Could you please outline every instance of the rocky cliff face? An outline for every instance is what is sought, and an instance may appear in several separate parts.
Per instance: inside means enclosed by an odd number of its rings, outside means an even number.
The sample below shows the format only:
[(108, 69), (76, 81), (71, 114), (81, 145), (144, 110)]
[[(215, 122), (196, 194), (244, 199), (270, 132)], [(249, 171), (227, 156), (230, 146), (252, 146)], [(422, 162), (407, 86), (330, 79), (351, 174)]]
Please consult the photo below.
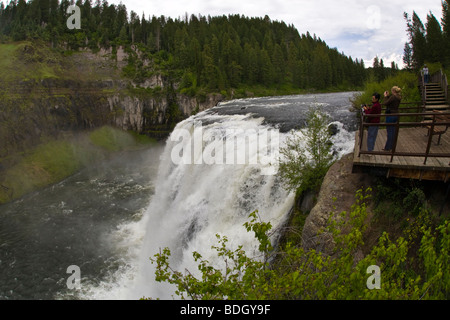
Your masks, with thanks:
[[(12, 155), (36, 145), (47, 137), (56, 137), (66, 132), (91, 129), (105, 125), (110, 125), (126, 130), (130, 130), (156, 137), (162, 137), (168, 134), (176, 122), (190, 116), (193, 112), (197, 112), (213, 107), (223, 98), (219, 95), (210, 95), (200, 101), (195, 97), (188, 97), (170, 90), (171, 83), (160, 74), (156, 73), (138, 85), (122, 77), (120, 70), (126, 63), (127, 56), (122, 49), (117, 50), (115, 59), (111, 58), (111, 52), (103, 51), (96, 54), (89, 52), (81, 52), (67, 57), (59, 56), (52, 52), (52, 59), (47, 61), (44, 57), (50, 54), (47, 48), (35, 44), (28, 43), (15, 46), (15, 57), (11, 58), (10, 71), (3, 71), (0, 81), (0, 162), (4, 168)], [(19, 61), (23, 73), (10, 76)]]
[(333, 247), (333, 240), (331, 235), (323, 232), (323, 228), (327, 225), (329, 218), (344, 211), (350, 212), (352, 206), (355, 202), (355, 198), (356, 192), (360, 189), (366, 190), (369, 186), (374, 185), (374, 177), (367, 174), (352, 174), (352, 165), (353, 153), (345, 156), (334, 164), (327, 173), (322, 184), (316, 204), (311, 211), (305, 222), (302, 234), (302, 244), (305, 249), (314, 249), (330, 255)]
[[(131, 94), (122, 94), (118, 93), (107, 96), (107, 101), (112, 117), (112, 124), (125, 130), (132, 130), (141, 133), (152, 135), (157, 135), (158, 131), (163, 135), (170, 131), (169, 116), (169, 97), (160, 95), (152, 96), (134, 96)], [(220, 95), (210, 94), (204, 101), (200, 101), (196, 98), (183, 95), (177, 93), (175, 105), (180, 119), (186, 118), (190, 116), (195, 112), (200, 112), (211, 108), (220, 102), (224, 98)]]
[[(196, 98), (177, 94), (173, 87), (177, 86), (176, 79), (169, 79), (158, 70), (158, 66), (148, 58), (144, 58), (135, 46), (125, 50), (123, 47), (104, 49), (94, 52), (87, 50), (76, 52), (64, 52), (52, 49), (47, 43), (36, 41), (25, 41), (16, 43), (0, 44), (0, 54), (3, 58), (0, 73), (0, 160), (10, 155), (15, 151), (25, 149), (36, 144), (44, 136), (54, 136), (69, 130), (80, 130), (93, 128), (104, 125), (113, 125), (126, 130), (132, 130), (142, 133), (161, 135), (168, 132), (177, 121), (189, 116), (195, 111), (201, 111), (215, 105), (222, 97), (218, 95), (210, 95), (200, 101)], [(130, 58), (136, 59), (145, 66), (149, 76), (145, 78), (139, 78), (138, 82), (125, 75), (123, 70), (128, 66)]]

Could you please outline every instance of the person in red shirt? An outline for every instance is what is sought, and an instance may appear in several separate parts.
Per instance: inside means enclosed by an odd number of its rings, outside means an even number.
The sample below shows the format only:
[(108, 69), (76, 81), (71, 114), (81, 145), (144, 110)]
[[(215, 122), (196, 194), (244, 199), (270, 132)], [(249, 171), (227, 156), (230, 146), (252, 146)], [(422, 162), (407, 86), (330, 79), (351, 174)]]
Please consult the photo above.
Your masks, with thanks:
[[(381, 97), (379, 93), (374, 93), (372, 96), (372, 105), (370, 108), (366, 106), (364, 108), (364, 113), (366, 114), (377, 115), (381, 115), (381, 105), (379, 101)], [(374, 149), (377, 136), (378, 132), (379, 126), (368, 126), (368, 130), (367, 145), (368, 151), (373, 151)], [(380, 123), (380, 117), (367, 117), (368, 124), (369, 123)]]

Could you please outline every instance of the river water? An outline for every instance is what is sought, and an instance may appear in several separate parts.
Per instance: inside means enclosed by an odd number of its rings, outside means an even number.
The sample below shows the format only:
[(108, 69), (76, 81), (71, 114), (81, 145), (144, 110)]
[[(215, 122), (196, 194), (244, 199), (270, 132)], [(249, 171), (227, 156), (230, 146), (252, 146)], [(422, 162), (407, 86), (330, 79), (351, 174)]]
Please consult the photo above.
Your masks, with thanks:
[[(148, 258), (168, 246), (172, 251), (172, 266), (181, 270), (188, 269), (194, 272), (196, 268), (191, 253), (197, 251), (210, 261), (220, 267), (221, 262), (210, 248), (216, 243), (215, 234), (226, 235), (230, 240), (230, 246), (242, 245), (249, 252), (255, 249), (256, 241), (243, 227), (250, 213), (257, 210), (264, 221), (270, 221), (275, 228), (284, 225), (295, 197), (284, 189), (276, 172), (265, 175), (260, 163), (205, 163), (204, 153), (208, 146), (195, 150), (190, 154), (192, 161), (180, 164), (174, 161), (174, 149), (195, 145), (193, 140), (177, 140), (173, 136), (164, 143), (142, 150), (123, 152), (95, 166), (88, 168), (53, 186), (26, 196), (15, 202), (0, 206), (0, 299), (137, 299), (143, 297), (170, 299), (174, 293), (172, 287), (154, 282), (154, 267)], [(246, 99), (224, 102), (214, 108), (196, 115), (180, 123), (174, 132), (190, 132), (194, 138), (197, 133), (207, 136), (234, 134), (233, 138), (242, 133), (276, 130), (281, 136), (275, 142), (282, 144), (290, 129), (301, 129), (305, 123), (305, 114), (309, 107), (320, 107), (328, 114), (339, 130), (333, 138), (334, 151), (337, 158), (353, 150), (354, 136), (356, 125), (354, 114), (350, 110), (349, 98), (355, 93), (339, 93)], [(245, 145), (234, 144), (236, 154), (256, 152)], [(79, 286), (71, 287), (73, 276), (80, 276)], [(73, 274), (70, 266), (76, 266), (80, 274)], [(272, 147), (270, 139), (265, 142), (266, 149)]]

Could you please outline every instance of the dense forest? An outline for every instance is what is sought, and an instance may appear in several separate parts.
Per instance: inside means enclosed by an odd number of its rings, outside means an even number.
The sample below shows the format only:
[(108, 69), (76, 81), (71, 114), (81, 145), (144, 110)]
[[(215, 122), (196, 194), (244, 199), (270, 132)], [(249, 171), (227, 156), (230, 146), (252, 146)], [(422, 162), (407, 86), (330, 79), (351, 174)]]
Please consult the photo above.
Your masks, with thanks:
[(439, 63), (445, 68), (450, 68), (450, 4), (448, 0), (442, 0), (442, 17), (441, 24), (431, 11), (427, 16), (427, 20), (425, 25), (414, 10), (411, 17), (408, 13), (404, 13), (404, 17), (406, 21), (409, 40), (405, 45), (403, 59), (406, 69), (417, 71), (426, 63)]
[[(132, 10), (129, 14), (124, 4), (114, 5), (104, 1), (79, 0), (75, 3), (81, 10), (81, 29), (70, 30), (66, 24), (69, 15), (66, 11), (72, 2), (65, 0), (12, 0), (8, 5), (0, 4), (0, 38), (2, 42), (36, 39), (45, 40), (51, 47), (69, 50), (111, 48), (115, 50), (121, 46), (134, 53), (130, 55), (129, 64), (124, 70), (125, 75), (139, 83), (155, 70), (155, 63), (160, 72), (171, 75), (181, 83), (179, 89), (187, 93), (195, 94), (196, 89), (201, 87), (209, 91), (218, 91), (241, 87), (260, 85), (268, 87), (286, 87), (296, 89), (350, 89), (361, 87), (365, 80), (365, 67), (362, 60), (354, 60), (334, 48), (329, 48), (325, 42), (309, 33), (300, 35), (293, 25), (287, 25), (283, 22), (273, 21), (268, 17), (251, 18), (237, 15), (211, 17), (188, 15), (174, 19), (163, 16), (140, 16)], [(145, 59), (154, 62), (151, 68), (142, 63)]]

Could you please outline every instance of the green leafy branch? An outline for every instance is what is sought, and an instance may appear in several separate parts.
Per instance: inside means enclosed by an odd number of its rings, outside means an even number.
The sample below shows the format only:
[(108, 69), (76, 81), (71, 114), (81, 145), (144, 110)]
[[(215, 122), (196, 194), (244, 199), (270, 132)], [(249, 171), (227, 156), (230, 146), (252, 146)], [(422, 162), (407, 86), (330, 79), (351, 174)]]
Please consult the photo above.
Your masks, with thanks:
[[(367, 204), (370, 197), (370, 188), (365, 192), (358, 190), (355, 202), (349, 213), (344, 212), (333, 217), (324, 231), (332, 236), (335, 247), (331, 255), (313, 249), (307, 250), (300, 246), (290, 243), (277, 250), (277, 258), (273, 260), (268, 259), (275, 251), (270, 240), (271, 225), (261, 221), (256, 211), (249, 215), (250, 221), (244, 224), (248, 232), (253, 232), (258, 242), (261, 256), (251, 258), (240, 245), (236, 250), (228, 248), (228, 237), (217, 235), (218, 244), (211, 247), (225, 263), (225, 268), (218, 268), (212, 265), (197, 252), (192, 252), (201, 275), (197, 277), (187, 270), (183, 273), (172, 269), (169, 263), (170, 251), (167, 247), (150, 260), (157, 265), (156, 272), (156, 281), (167, 282), (176, 286), (175, 294), (182, 299), (207, 300), (219, 299), (246, 300), (311, 299), (448, 299), (450, 279), (449, 265), (450, 239), (450, 224), (448, 220), (439, 226), (423, 225), (416, 237), (421, 237), (418, 256), (410, 256), (410, 243), (417, 240), (401, 237), (393, 242), (387, 233), (383, 233), (378, 242), (367, 255), (356, 260), (355, 252), (361, 249), (364, 244), (364, 234), (368, 217)], [(381, 289), (371, 290), (367, 287), (368, 267), (376, 265), (381, 269)], [(413, 269), (414, 262), (420, 262), (422, 269)]]

